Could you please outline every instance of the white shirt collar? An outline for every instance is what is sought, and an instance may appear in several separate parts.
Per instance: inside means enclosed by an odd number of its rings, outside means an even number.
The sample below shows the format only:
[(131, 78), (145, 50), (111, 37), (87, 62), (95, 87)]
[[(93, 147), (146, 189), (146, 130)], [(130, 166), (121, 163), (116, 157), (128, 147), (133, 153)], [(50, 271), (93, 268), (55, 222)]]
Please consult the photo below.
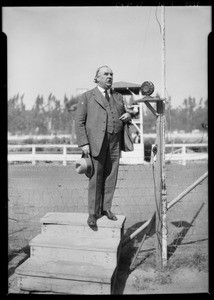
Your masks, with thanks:
[[(103, 87), (97, 86), (100, 91), (104, 94), (105, 90), (106, 89), (101, 88)], [(107, 92), (110, 96), (110, 89), (108, 89)]]

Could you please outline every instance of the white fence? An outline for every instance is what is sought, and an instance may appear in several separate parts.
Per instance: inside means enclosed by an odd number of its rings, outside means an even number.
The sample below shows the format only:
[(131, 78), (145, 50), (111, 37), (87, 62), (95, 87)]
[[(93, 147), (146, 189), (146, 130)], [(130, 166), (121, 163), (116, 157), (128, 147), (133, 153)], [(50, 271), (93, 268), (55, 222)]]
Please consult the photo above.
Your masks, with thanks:
[[(39, 145), (8, 145), (8, 162), (15, 162), (13, 161), (22, 162), (32, 162), (33, 165), (35, 165), (37, 161), (62, 161), (63, 165), (67, 165), (68, 160), (69, 161), (75, 161), (80, 158), (81, 154), (81, 153), (80, 149), (78, 152), (78, 146), (76, 145), (68, 145), (60, 144), (54, 145), (46, 144), (42, 145), (38, 144)], [(72, 149), (76, 151), (76, 153), (68, 153), (68, 149)], [(19, 151), (22, 150), (22, 152), (16, 153), (15, 152)], [(50, 152), (48, 153), (43, 153), (45, 152)]]
[[(166, 144), (165, 147), (165, 161), (176, 161), (185, 165), (187, 161), (203, 160), (207, 160), (208, 158), (208, 144), (206, 143), (196, 143), (192, 144)], [(169, 148), (170, 152), (167, 152)]]
[[(46, 144), (42, 145), (39, 144), (35, 145), (8, 145), (8, 162), (32, 162), (33, 165), (35, 165), (37, 161), (61, 161), (66, 166), (68, 161), (75, 161), (80, 158), (81, 152), (80, 148), (76, 145), (59, 144), (55, 145)], [(194, 160), (208, 160), (208, 153), (207, 151), (208, 147), (208, 143), (201, 143), (199, 144), (166, 144), (165, 147), (166, 151), (165, 158), (166, 161), (176, 161), (185, 165), (187, 161)], [(122, 153), (121, 163), (130, 164), (134, 163), (135, 164), (144, 163), (138, 160), (140, 153), (144, 149), (138, 149), (139, 144), (134, 144), (135, 148), (133, 152)], [(202, 148), (203, 152), (197, 151)], [(129, 154), (129, 159), (125, 157)], [(170, 152), (167, 152), (169, 148)]]

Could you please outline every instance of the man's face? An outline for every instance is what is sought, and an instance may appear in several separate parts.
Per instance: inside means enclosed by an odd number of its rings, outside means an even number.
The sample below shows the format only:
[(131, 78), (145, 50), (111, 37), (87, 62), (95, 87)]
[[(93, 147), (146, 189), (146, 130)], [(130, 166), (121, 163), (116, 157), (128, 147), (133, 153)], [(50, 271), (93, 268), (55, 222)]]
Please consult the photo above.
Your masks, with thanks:
[(111, 88), (113, 81), (113, 73), (111, 69), (107, 67), (102, 67), (104, 68), (101, 68), (99, 72), (97, 77), (98, 85), (103, 88), (106, 89), (107, 89)]

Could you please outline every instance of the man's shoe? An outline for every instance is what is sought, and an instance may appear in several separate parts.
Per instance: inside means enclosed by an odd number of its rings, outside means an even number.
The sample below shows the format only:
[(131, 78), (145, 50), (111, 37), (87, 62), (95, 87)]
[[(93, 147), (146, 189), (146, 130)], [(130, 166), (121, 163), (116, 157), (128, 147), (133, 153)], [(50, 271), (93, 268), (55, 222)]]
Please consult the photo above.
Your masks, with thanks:
[(90, 228), (91, 227), (96, 227), (97, 226), (96, 221), (96, 215), (94, 214), (89, 214), (89, 216), (87, 222)]
[(117, 219), (118, 218), (114, 215), (116, 214), (114, 214), (109, 210), (105, 211), (102, 211), (102, 215), (108, 216), (107, 217), (108, 219), (116, 221)]

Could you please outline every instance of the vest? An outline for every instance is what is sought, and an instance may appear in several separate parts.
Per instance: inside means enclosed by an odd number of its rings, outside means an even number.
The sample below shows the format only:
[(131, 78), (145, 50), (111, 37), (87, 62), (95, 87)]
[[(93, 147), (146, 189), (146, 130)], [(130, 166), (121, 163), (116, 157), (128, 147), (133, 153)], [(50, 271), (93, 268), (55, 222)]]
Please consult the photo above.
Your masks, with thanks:
[(110, 99), (109, 103), (108, 101), (104, 96), (104, 102), (107, 114), (107, 129), (106, 127), (107, 132), (111, 134), (114, 132), (114, 133), (118, 133), (118, 132), (122, 131), (123, 127), (123, 123), (120, 119), (119, 121), (119, 115), (116, 107), (114, 103), (114, 99), (113, 99), (112, 95), (111, 94)]

